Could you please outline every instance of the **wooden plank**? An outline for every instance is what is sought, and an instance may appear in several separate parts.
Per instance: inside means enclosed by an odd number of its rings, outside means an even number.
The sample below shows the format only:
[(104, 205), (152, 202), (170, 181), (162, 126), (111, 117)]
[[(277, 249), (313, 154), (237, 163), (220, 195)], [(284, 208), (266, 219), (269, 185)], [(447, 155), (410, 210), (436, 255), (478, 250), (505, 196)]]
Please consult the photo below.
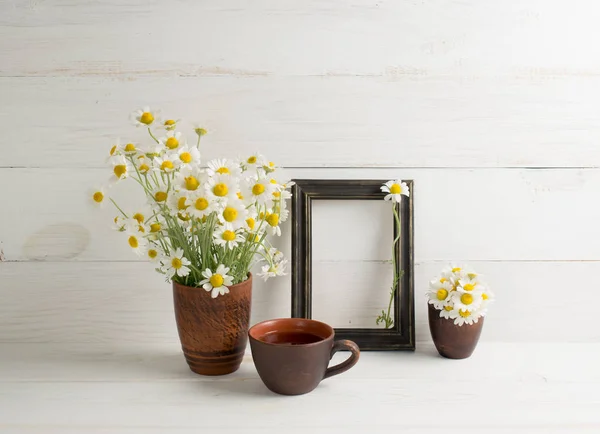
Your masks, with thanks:
[[(538, 343), (506, 343), (481, 341), (472, 356), (459, 362), (461, 369), (472, 374), (467, 378), (448, 376), (447, 369), (439, 369), (443, 364), (454, 363), (440, 357), (431, 342), (424, 342), (413, 352), (363, 352), (357, 365), (344, 375), (344, 379), (369, 381), (376, 380), (404, 381), (408, 386), (420, 383), (435, 383), (520, 382), (532, 384), (555, 383), (600, 383), (596, 353), (599, 349), (599, 343), (561, 343), (565, 351), (556, 352), (556, 342)], [(148, 381), (197, 382), (213, 382), (213, 378), (195, 374), (189, 370), (183, 358), (179, 343), (135, 343), (124, 345), (115, 342), (104, 344), (84, 344), (62, 343), (40, 344), (2, 344), (0, 348), (0, 383), (63, 383), (112, 382), (143, 383)], [(222, 382), (237, 383), (256, 379), (256, 372), (249, 347), (240, 369), (235, 373), (218, 379)], [(348, 353), (337, 353), (331, 363), (335, 364), (348, 357)], [(577, 364), (577, 369), (572, 369), (573, 364)]]
[[(444, 384), (452, 391), (437, 397), (440, 382), (413, 382), (385, 379), (367, 381), (340, 377), (324, 382), (310, 394), (285, 399), (268, 391), (260, 380), (256, 377), (245, 381), (170, 382), (116, 383), (107, 382), (81, 383), (18, 383), (2, 384), (0, 399), (3, 423), (7, 425), (28, 425), (32, 420), (39, 425), (55, 425), (109, 427), (197, 427), (203, 429), (253, 427), (280, 431), (288, 425), (307, 429), (337, 427), (379, 429), (383, 427), (421, 427), (442, 428), (465, 407), (472, 409), (469, 426), (496, 427), (549, 427), (559, 425), (575, 428), (579, 426), (600, 426), (597, 396), (598, 383), (504, 382), (495, 381), (481, 382), (452, 381)], [(431, 396), (437, 396), (436, 418), (431, 417)], [(226, 417), (226, 413), (214, 410), (226, 407), (237, 417)], [(324, 403), (329, 403), (327, 411), (323, 411)], [(438, 368), (448, 368), (441, 361)]]
[(185, 119), (181, 128), (190, 141), (196, 140), (191, 123), (198, 121), (209, 130), (202, 148), (205, 159), (216, 157), (235, 157), (258, 150), (280, 165), (293, 167), (599, 167), (600, 120), (594, 114), (600, 94), (600, 76), (580, 76), (551, 79), (501, 77), (477, 78), (419, 77), (407, 80), (382, 77), (224, 77), (134, 78), (122, 81), (102, 77), (82, 78), (0, 78), (0, 100), (12, 110), (0, 110), (0, 122), (12, 127), (4, 130), (3, 141), (7, 143), (0, 158), (0, 167), (104, 167), (107, 152), (117, 138), (148, 143), (147, 133), (129, 124), (128, 114), (143, 104), (160, 107), (166, 116)]
[[(584, 243), (580, 240), (600, 238), (600, 208), (594, 206), (600, 193), (600, 170), (503, 170), (355, 169), (333, 170), (311, 169), (291, 169), (286, 172), (290, 178), (390, 179), (397, 176), (415, 180), (415, 257), (417, 261), (524, 260), (600, 260), (600, 247), (594, 243)], [(99, 212), (91, 206), (86, 196), (88, 188), (107, 179), (110, 170), (70, 169), (14, 169), (0, 171), (0, 185), (12, 186), (0, 191), (0, 202), (19, 204), (4, 209), (0, 216), (0, 227), (11, 228), (0, 235), (6, 260), (46, 260), (53, 261), (76, 260), (138, 260), (126, 244), (125, 238), (111, 229), (114, 210), (108, 208)], [(115, 198), (129, 210), (144, 201), (133, 181), (114, 188)], [(283, 226), (283, 236), (274, 242), (290, 257), (290, 219)], [(339, 241), (343, 246), (361, 242), (360, 237), (356, 240), (341, 233)], [(338, 247), (328, 253), (326, 244), (321, 250), (324, 257), (333, 258)]]
[[(117, 346), (138, 343), (178, 344), (178, 340), (173, 313), (171, 289), (148, 264), (137, 262), (9, 262), (0, 264), (0, 295), (3, 301), (0, 305), (0, 342), (59, 343), (103, 343)], [(590, 284), (600, 272), (600, 262), (531, 262), (485, 261), (469, 263), (484, 276), (498, 297), (485, 321), (481, 342), (599, 342), (600, 333), (595, 325), (595, 305), (591, 303), (572, 303), (572, 294), (574, 290), (582, 300), (591, 299), (597, 290)], [(269, 282), (255, 281), (251, 322), (290, 315), (290, 275)], [(423, 342), (430, 341), (425, 294), (429, 282), (447, 264), (443, 262), (417, 262), (415, 269), (415, 304), (417, 347)], [(365, 291), (374, 292), (376, 288), (356, 286), (357, 279), (351, 274), (339, 273), (339, 284), (329, 288), (340, 299), (347, 297), (348, 287), (353, 292)], [(332, 302), (327, 308), (319, 307), (326, 314), (345, 307)], [(373, 309), (378, 300), (374, 299), (364, 310)], [(389, 292), (386, 284), (379, 290), (385, 294)], [(335, 315), (349, 315), (343, 310)]]
[(600, 60), (589, 54), (600, 35), (596, 20), (600, 6), (592, 0), (577, 1), (577, 8), (566, 2), (545, 2), (537, 0), (515, 0), (499, 3), (492, 0), (455, 2), (440, 0), (429, 2), (381, 2), (376, 0), (326, 1), (285, 2), (266, 0), (253, 2), (252, 7), (242, 0), (230, 0), (215, 4), (188, 0), (168, 4), (136, 0), (125, 2), (79, 2), (75, 0), (56, 0), (34, 3), (5, 2), (0, 7), (0, 58), (10, 60), (1, 62), (0, 73), (5, 76), (113, 76), (126, 79), (142, 76), (227, 75), (238, 77), (257, 75), (373, 75), (404, 79), (421, 76), (454, 74), (464, 76), (499, 75), (551, 77), (569, 75), (598, 75)]

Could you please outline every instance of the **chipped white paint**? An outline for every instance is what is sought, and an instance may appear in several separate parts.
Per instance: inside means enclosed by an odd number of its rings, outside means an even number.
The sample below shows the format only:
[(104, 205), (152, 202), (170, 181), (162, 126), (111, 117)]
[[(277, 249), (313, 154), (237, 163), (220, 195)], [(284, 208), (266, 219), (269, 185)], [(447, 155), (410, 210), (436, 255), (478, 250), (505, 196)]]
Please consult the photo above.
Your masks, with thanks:
[[(0, 160), (0, 431), (4, 433), (115, 433), (197, 432), (211, 427), (215, 432), (347, 432), (351, 428), (419, 433), (511, 432), (518, 433), (598, 432), (597, 387), (598, 332), (594, 300), (600, 265), (600, 115), (600, 61), (595, 44), (600, 38), (599, 1), (462, 1), (310, 0), (299, 2), (267, 0), (181, 1), (46, 1), (0, 1), (0, 123), (3, 127)], [(208, 380), (191, 375), (180, 358), (169, 287), (149, 265), (137, 261), (104, 217), (87, 207), (85, 189), (106, 178), (102, 165), (114, 137), (138, 139), (144, 132), (127, 126), (127, 113), (141, 104), (158, 105), (173, 116), (203, 123), (211, 133), (205, 137), (204, 157), (237, 155), (259, 150), (286, 167), (293, 178), (407, 178), (415, 180), (415, 229), (417, 354), (365, 354), (355, 369), (308, 396), (285, 401), (264, 394), (249, 359), (231, 379)], [(487, 320), (477, 357), (457, 364), (437, 359), (431, 347), (423, 294), (429, 280), (450, 260), (467, 261), (485, 275), (499, 296)], [(333, 248), (321, 244), (315, 263), (317, 315), (330, 322), (367, 324), (387, 297), (369, 296), (373, 285), (388, 291), (384, 245), (373, 249), (371, 236), (361, 241), (343, 237)], [(254, 286), (252, 322), (290, 314), (290, 276)], [(457, 428), (451, 422), (467, 408), (468, 422)], [(289, 222), (280, 245), (290, 257)], [(224, 418), (217, 409), (236, 410), (236, 418)], [(135, 197), (129, 189), (118, 194), (129, 204)], [(322, 411), (324, 402), (335, 403), (332, 411)], [(333, 217), (339, 211), (324, 209), (325, 216)]]

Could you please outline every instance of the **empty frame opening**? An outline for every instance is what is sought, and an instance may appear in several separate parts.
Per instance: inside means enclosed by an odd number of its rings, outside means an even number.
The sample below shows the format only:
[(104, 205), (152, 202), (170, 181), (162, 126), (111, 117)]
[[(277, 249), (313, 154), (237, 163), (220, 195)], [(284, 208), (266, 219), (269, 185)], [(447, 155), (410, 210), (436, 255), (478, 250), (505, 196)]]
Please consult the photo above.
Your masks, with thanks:
[[(355, 328), (384, 329), (382, 324), (377, 325), (376, 320), (383, 310), (387, 311), (393, 279), (392, 254), (394, 227), (391, 203), (380, 200), (312, 200), (312, 318), (325, 322), (336, 328)], [(391, 313), (393, 319), (393, 305)]]

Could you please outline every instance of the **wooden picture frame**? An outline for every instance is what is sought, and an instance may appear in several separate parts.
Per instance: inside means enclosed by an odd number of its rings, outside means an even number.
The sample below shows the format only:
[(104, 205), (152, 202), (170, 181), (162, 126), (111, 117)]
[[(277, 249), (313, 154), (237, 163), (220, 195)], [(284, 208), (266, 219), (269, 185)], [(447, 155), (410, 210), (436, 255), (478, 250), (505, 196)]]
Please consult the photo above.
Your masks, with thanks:
[[(292, 298), (291, 317), (312, 318), (312, 200), (382, 200), (386, 196), (380, 189), (387, 180), (332, 180), (294, 179), (292, 202)], [(363, 350), (415, 350), (414, 283), (413, 180), (404, 180), (410, 189), (410, 197), (403, 196), (401, 202), (396, 205), (400, 217), (401, 235), (400, 240), (395, 251), (397, 272), (403, 272), (394, 293), (393, 311), (394, 324), (392, 328), (334, 328), (336, 339), (351, 339)], [(390, 222), (394, 227), (394, 237), (398, 236), (396, 226), (390, 212)], [(390, 290), (384, 287), (382, 291)]]

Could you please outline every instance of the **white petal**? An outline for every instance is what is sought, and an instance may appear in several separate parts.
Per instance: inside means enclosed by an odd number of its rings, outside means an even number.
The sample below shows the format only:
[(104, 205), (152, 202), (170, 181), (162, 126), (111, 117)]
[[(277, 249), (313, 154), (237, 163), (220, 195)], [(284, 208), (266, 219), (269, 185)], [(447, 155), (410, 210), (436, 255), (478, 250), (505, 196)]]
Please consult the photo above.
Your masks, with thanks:
[(216, 298), (219, 294), (219, 288), (213, 288), (212, 293), (211, 291), (211, 296), (212, 298)]
[(208, 283), (205, 283), (201, 286), (207, 291), (211, 291), (213, 289), (212, 284)]

